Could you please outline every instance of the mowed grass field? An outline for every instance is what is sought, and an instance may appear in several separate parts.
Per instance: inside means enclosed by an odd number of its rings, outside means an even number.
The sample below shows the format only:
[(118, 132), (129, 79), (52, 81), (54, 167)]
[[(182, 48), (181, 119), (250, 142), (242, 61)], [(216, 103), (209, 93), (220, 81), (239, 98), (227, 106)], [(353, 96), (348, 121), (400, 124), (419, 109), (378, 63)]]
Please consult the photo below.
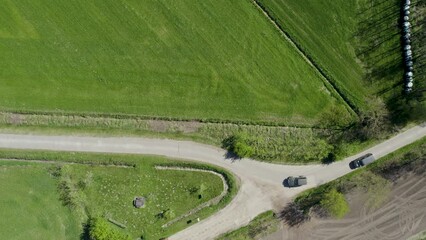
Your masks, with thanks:
[(356, 56), (357, 45), (355, 40), (357, 36), (358, 26), (359, 22), (363, 20), (357, 4), (358, 0), (315, 1), (311, 0), (257, 0), (266, 10), (291, 37), (332, 79), (345, 96), (358, 107), (361, 108), (364, 103), (364, 97), (369, 94), (368, 87), (363, 85), (364, 70)]
[[(264, 121), (310, 124), (316, 121), (320, 114), (333, 106), (344, 107), (325, 86), (315, 69), (308, 65), (259, 10), (248, 0), (235, 1), (221, 0), (189, 1), (146, 0), (142, 2), (134, 0), (81, 1), (13, 0), (0, 0), (0, 109), (18, 111), (86, 112), (94, 113), (129, 114), (194, 119), (214, 119)], [(343, 61), (332, 69), (343, 69), (341, 74), (350, 79), (341, 81), (353, 85), (354, 95), (361, 91), (356, 80), (360, 70), (343, 54)], [(309, 44), (316, 43), (324, 52), (324, 58), (337, 59), (332, 54), (334, 47), (314, 36), (308, 36)], [(317, 22), (310, 14), (307, 21)]]
[[(237, 187), (231, 174), (206, 165), (179, 162), (161, 157), (129, 155), (27, 151), (0, 149), (0, 159), (21, 159), (27, 162), (7, 161), (0, 161), (0, 225), (0, 235), (6, 239), (79, 239), (88, 217), (98, 217), (125, 225), (125, 230), (110, 222), (109, 226), (129, 235), (134, 239), (142, 236), (146, 239), (159, 239), (173, 234), (197, 222), (197, 218), (204, 219), (225, 206), (236, 193)], [(205, 208), (166, 227), (161, 226), (220, 195), (223, 190), (223, 184), (221, 178), (211, 173), (173, 170), (158, 170), (153, 167), (159, 164), (175, 165), (220, 171), (226, 177), (229, 188), (227, 195), (218, 203)], [(131, 202), (137, 196), (143, 196), (146, 200), (144, 208), (136, 209)], [(43, 163), (31, 160), (50, 161)], [(164, 217), (159, 214), (168, 212)]]
[(0, 233), (1, 239), (11, 239), (15, 240), (36, 239), (56, 240), (73, 239), (79, 239), (82, 229), (77, 218), (72, 214), (71, 210), (61, 204), (57, 190), (57, 185), (56, 181), (46, 170), (44, 166), (37, 165), (25, 166), (6, 164), (0, 161)]

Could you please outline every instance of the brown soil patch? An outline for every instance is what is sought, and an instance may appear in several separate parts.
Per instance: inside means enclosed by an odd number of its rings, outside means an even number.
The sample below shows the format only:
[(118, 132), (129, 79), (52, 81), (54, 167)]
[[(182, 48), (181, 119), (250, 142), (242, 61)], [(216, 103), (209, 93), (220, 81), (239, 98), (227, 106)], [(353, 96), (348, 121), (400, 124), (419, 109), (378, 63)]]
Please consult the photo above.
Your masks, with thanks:
[(299, 227), (290, 228), (286, 227), (282, 230), (264, 239), (273, 240), (291, 240), (320, 239), (334, 240), (367, 240), (371, 239), (392, 240), (397, 240), (406, 239), (426, 229), (426, 174), (419, 175), (412, 173), (408, 173), (407, 175), (398, 179), (394, 185), (389, 198), (382, 206), (376, 209), (369, 208), (366, 203), (366, 193), (354, 192), (347, 196), (351, 207), (351, 212), (342, 220), (313, 218), (310, 222), (306, 223)]

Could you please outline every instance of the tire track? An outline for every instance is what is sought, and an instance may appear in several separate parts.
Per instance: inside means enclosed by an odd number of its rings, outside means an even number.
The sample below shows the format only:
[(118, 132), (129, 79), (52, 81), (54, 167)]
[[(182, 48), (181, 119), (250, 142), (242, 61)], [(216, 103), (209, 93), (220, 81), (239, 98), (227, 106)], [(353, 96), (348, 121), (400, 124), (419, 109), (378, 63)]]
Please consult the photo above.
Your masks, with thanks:
[(305, 235), (309, 239), (329, 239), (348, 240), (357, 239), (361, 240), (368, 239), (395, 240), (403, 239), (407, 238), (426, 227), (426, 177), (420, 177), (414, 175), (407, 179), (400, 179), (399, 184), (393, 191), (393, 197), (383, 206), (379, 209), (371, 213), (366, 207), (361, 207), (358, 218), (345, 219), (342, 223), (340, 220), (319, 220), (320, 222), (300, 235)]

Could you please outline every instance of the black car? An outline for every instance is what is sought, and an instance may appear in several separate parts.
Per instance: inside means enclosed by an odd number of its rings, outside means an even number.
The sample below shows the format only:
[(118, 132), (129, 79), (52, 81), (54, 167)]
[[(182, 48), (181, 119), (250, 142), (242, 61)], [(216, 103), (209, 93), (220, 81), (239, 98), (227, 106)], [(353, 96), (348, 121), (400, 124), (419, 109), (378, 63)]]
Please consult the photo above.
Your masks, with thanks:
[(301, 176), (295, 177), (291, 176), (287, 178), (287, 181), (288, 187), (296, 187), (300, 186), (308, 184), (307, 183), (307, 178), (305, 176)]
[(366, 165), (374, 161), (375, 161), (375, 159), (372, 153), (368, 153), (350, 162), (349, 165), (351, 169), (355, 169)]

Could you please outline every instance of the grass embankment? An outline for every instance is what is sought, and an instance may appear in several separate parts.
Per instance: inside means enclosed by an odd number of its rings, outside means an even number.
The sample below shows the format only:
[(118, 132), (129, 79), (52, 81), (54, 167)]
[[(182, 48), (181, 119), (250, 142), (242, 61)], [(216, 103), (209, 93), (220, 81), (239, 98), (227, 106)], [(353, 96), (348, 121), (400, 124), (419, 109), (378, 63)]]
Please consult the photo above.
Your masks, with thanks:
[[(321, 206), (321, 202), (329, 192), (334, 191), (345, 194), (356, 189), (367, 193), (368, 199), (366, 203), (369, 208), (378, 208), (387, 198), (392, 186), (392, 181), (397, 179), (403, 171), (411, 170), (415, 171), (416, 167), (424, 166), (426, 153), (426, 138), (424, 138), (384, 157), (365, 167), (357, 170), (338, 179), (315, 188), (307, 190), (300, 194), (294, 201), (298, 206), (306, 214), (313, 208), (317, 210)], [(339, 218), (344, 215), (338, 215)]]
[[(110, 221), (111, 228), (116, 228), (134, 238), (142, 236), (146, 239), (158, 239), (172, 234), (195, 222), (197, 218), (203, 219), (226, 205), (237, 192), (236, 183), (232, 175), (222, 169), (202, 164), (189, 163), (172, 161), (161, 157), (144, 157), (132, 155), (95, 154), (79, 153), (5, 150), (0, 151), (0, 158), (9, 159), (41, 160), (49, 161), (46, 165), (33, 165), (25, 166), (28, 171), (28, 178), (30, 178), (34, 166), (44, 172), (50, 178), (53, 187), (52, 192), (56, 194), (55, 202), (60, 205), (58, 198), (71, 209), (78, 225), (86, 222), (88, 217), (101, 217)], [(183, 166), (206, 169), (218, 172), (224, 175), (229, 187), (228, 193), (220, 203), (207, 207), (196, 213), (166, 228), (162, 228), (162, 225), (220, 194), (222, 190), (222, 180), (218, 177), (210, 173), (163, 170), (154, 170), (155, 165)], [(146, 198), (146, 207), (141, 209), (135, 209), (132, 204), (134, 196), (142, 196)], [(60, 198), (55, 192), (55, 181), (58, 187)], [(20, 229), (25, 227), (17, 223), (14, 227)], [(35, 209), (42, 207), (38, 204), (33, 204)], [(118, 225), (124, 225), (125, 229), (121, 229)], [(21, 189), (18, 184), (15, 189)], [(72, 162), (81, 164), (68, 164)]]
[(252, 240), (257, 239), (270, 233), (277, 231), (279, 226), (279, 221), (276, 217), (274, 212), (268, 211), (258, 215), (256, 218), (255, 218), (247, 225), (234, 231), (227, 233), (222, 236), (218, 237), (217, 240)]
[(280, 34), (249, 1), (228, 1), (222, 0), (194, 1), (185, 0), (181, 1), (147, 0), (143, 4), (135, 0), (93, 2), (81, 1), (61, 1), (51, 5), (48, 0), (28, 1), (24, 0), (14, 1), (4, 0), (0, 12), (3, 17), (0, 21), (0, 75), (1, 90), (0, 108), (4, 110), (21, 111), (64, 112), (82, 112), (114, 114), (129, 114), (187, 119), (210, 119), (272, 121), (290, 123), (314, 123), (321, 112), (334, 106), (343, 108), (343, 104), (333, 97), (334, 92), (327, 89), (314, 69), (306, 63), (287, 41), (282, 41)]

